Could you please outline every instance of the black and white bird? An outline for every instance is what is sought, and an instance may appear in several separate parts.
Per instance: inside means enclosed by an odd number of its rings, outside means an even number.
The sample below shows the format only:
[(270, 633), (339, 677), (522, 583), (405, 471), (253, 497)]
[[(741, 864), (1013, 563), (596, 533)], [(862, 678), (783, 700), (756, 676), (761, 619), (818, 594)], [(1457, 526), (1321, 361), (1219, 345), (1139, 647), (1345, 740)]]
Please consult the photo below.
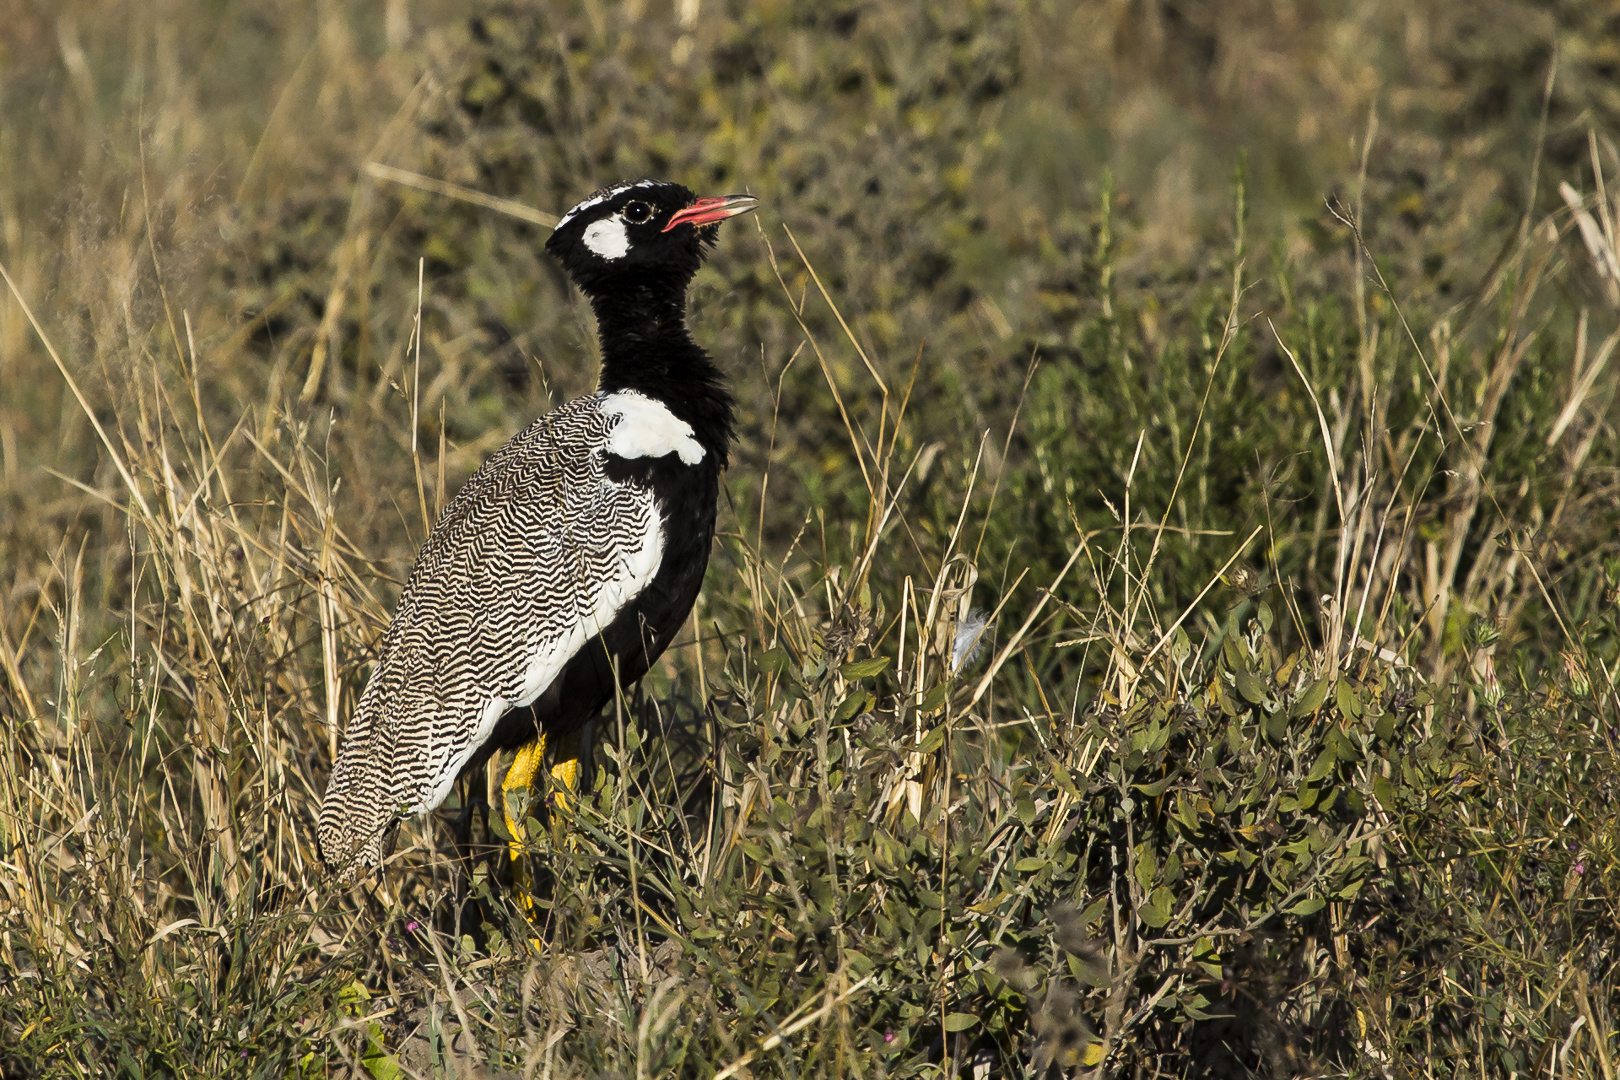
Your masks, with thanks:
[(688, 617), (706, 570), (713, 536), (720, 474), (727, 462), (734, 416), (722, 373), (687, 331), (686, 290), (723, 220), (755, 209), (750, 195), (699, 198), (679, 184), (643, 179), (602, 188), (561, 218), (545, 246), (593, 305), (603, 358), (597, 393), (570, 401), (537, 420), (489, 458), (444, 509), (419, 554), (333, 768), (318, 819), (318, 846), (328, 868), (346, 881), (379, 864), (390, 851), (401, 819), (439, 807), (457, 779), (499, 750), (521, 748), (506, 787), (532, 779), (548, 739), (554, 746), (592, 719), (618, 690), (643, 676)]

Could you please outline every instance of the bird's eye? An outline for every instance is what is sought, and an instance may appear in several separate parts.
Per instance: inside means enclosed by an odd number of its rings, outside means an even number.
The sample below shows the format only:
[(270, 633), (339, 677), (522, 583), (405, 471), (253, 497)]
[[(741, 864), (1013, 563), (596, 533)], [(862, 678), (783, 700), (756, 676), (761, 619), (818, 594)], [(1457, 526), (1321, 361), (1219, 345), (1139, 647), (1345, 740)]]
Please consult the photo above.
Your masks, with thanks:
[(650, 220), (654, 213), (653, 208), (648, 203), (637, 200), (629, 203), (621, 210), (621, 215), (625, 221), (631, 224), (643, 224)]

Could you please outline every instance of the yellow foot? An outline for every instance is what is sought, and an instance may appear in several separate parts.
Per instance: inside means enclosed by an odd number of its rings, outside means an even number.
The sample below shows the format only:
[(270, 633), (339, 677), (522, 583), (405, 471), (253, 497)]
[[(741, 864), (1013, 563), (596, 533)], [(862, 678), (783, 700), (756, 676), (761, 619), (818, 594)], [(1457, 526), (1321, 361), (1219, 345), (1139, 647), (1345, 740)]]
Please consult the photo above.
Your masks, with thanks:
[(561, 757), (553, 762), (550, 772), (552, 782), (551, 789), (553, 799), (552, 804), (555, 810), (567, 811), (577, 788), (579, 764), (576, 738), (575, 746), (566, 757)]

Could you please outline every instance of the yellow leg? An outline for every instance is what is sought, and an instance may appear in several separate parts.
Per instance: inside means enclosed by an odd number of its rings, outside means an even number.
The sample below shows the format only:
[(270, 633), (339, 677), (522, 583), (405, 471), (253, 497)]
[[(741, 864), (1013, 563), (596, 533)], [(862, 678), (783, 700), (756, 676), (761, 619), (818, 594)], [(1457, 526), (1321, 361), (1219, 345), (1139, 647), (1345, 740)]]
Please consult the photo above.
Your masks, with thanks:
[[(502, 784), (502, 809), (509, 834), (509, 854), (514, 863), (514, 882), (519, 900), (526, 911), (533, 911), (532, 879), (527, 856), (529, 837), (525, 824), (532, 801), (534, 781), (545, 759), (548, 741), (543, 734), (518, 750)], [(577, 786), (579, 765), (577, 738), (565, 742), (550, 768), (553, 811), (566, 811)], [(553, 817), (554, 836), (560, 822)]]
[(509, 834), (511, 855), (514, 860), (521, 857), (528, 837), (523, 824), (531, 798), (533, 782), (543, 760), (546, 747), (546, 737), (542, 734), (536, 739), (518, 750), (502, 784), (502, 808)]
[[(518, 750), (502, 784), (504, 816), (511, 840), (513, 858), (521, 854), (527, 837), (523, 824), (532, 801), (534, 781), (546, 756), (547, 740), (543, 734)], [(550, 767), (552, 805), (555, 810), (566, 811), (577, 788), (579, 768), (577, 740), (567, 740), (564, 749), (559, 749)]]

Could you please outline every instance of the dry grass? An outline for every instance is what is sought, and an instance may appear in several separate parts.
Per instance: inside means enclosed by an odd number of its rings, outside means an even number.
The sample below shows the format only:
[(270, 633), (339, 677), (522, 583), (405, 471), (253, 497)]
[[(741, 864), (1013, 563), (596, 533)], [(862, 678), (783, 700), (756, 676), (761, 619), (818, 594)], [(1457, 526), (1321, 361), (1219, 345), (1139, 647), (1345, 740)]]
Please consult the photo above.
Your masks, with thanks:
[[(1530, 138), (1444, 147), (1417, 124), (1429, 71), (1462, 47), (1383, 28), (1390, 11), (1339, 23), (1288, 6), (1206, 24), (1167, 5), (1092, 5), (1071, 16), (1016, 6), (895, 37), (911, 9), (881, 6), (851, 22), (690, 20), (677, 11), (506, 13), (479, 36), (402, 4), (199, 15), (178, 2), (137, 13), (109, 3), (12, 12), (0, 104), (42, 103), (0, 135), (0, 232), (10, 297), (0, 307), (0, 708), (8, 733), (0, 759), (0, 1066), (7, 1075), (1049, 1075), (1613, 1075), (1620, 1004), (1615, 673), (1620, 669), (1612, 355), (1620, 338), (1619, 164), (1570, 36), (1567, 85), (1536, 67)], [(448, 492), (525, 417), (588, 385), (584, 316), (532, 257), (537, 230), (488, 213), (570, 191), (595, 170), (643, 171), (636, 146), (685, 176), (764, 184), (781, 214), (732, 233), (694, 295), (700, 334), (736, 358), (748, 447), (728, 481), (721, 548), (690, 630), (640, 690), (601, 719), (594, 781), (565, 841), (542, 846), (535, 925), (508, 901), (503, 844), (462, 862), (443, 814), (410, 824), (385, 875), (336, 893), (314, 863), (312, 821), (342, 726), (415, 547)], [(1172, 155), (1114, 153), (1119, 187), (1076, 195), (1070, 176), (1103, 120), (1121, 142), (1252, 113), (1284, 128), (1288, 101), (1311, 176), (1285, 175), (1273, 158), (1210, 194), (1199, 156), (1232, 166), (1218, 128)], [(1368, 91), (1365, 54), (1410, 65), (1409, 98)], [(910, 179), (874, 199), (856, 146), (881, 123), (872, 161)], [(1443, 168), (1413, 210), (1397, 162)], [(1289, 190), (1333, 185), (1331, 211), (1302, 215)], [(1452, 97), (1486, 96), (1502, 75), (1485, 62)], [(996, 166), (995, 138), (1028, 150), (1026, 176)], [(419, 196), (393, 185), (404, 164), (442, 185)], [(1468, 218), (1517, 183), (1505, 219)], [(845, 153), (810, 152), (806, 115)], [(1505, 143), (1517, 155), (1486, 178), (1475, 165)], [(713, 132), (670, 147), (660, 123)], [(1469, 17), (1447, 8), (1423, 26), (1448, 33)], [(502, 345), (489, 320), (534, 328)], [(476, 803), (498, 772), (457, 791)]]

